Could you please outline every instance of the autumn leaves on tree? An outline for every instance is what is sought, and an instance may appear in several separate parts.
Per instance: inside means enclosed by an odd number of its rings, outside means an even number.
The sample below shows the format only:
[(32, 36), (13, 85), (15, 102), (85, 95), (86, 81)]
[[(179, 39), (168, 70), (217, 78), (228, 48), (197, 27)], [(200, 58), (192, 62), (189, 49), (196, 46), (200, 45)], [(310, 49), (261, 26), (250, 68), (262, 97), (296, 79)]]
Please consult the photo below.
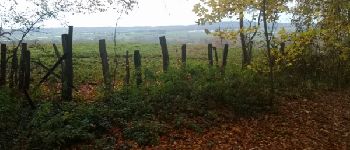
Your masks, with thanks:
[[(239, 36), (242, 50), (242, 68), (248, 68), (256, 71), (265, 73), (269, 76), (271, 84), (271, 93), (275, 92), (274, 87), (275, 74), (283, 74), (286, 76), (305, 79), (309, 77), (312, 81), (323, 78), (328, 81), (338, 85), (343, 81), (348, 80), (345, 76), (349, 69), (348, 57), (350, 56), (350, 40), (349, 36), (350, 28), (350, 1), (344, 0), (325, 1), (313, 0), (256, 0), (252, 1), (210, 0), (202, 0), (195, 5), (193, 10), (198, 16), (198, 23), (202, 24), (226, 21), (228, 20), (239, 21), (240, 26), (239, 30), (231, 29), (221, 29), (212, 34), (235, 42)], [(293, 27), (287, 30), (283, 28), (277, 28), (282, 14), (292, 16), (291, 22)], [(253, 53), (260, 49), (264, 49), (265, 60), (253, 59)], [(265, 49), (260, 45), (263, 43)]]

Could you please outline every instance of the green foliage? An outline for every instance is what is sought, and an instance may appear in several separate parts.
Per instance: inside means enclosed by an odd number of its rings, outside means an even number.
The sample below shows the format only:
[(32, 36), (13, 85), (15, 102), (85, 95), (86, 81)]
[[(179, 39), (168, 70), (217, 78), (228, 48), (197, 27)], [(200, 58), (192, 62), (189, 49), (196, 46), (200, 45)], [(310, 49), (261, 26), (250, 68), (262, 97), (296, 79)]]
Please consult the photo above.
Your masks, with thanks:
[[(35, 99), (44, 99), (38, 102), (39, 107), (30, 118), (31, 122), (26, 126), (29, 126), (28, 133), (29, 148), (40, 148), (63, 149), (81, 145), (88, 148), (99, 147), (105, 143), (109, 145), (113, 140), (108, 133), (109, 129), (119, 128), (124, 138), (135, 141), (142, 145), (157, 144), (159, 136), (173, 128), (186, 128), (200, 132), (204, 129), (222, 121), (222, 118), (230, 119), (239, 115), (257, 115), (269, 107), (266, 89), (266, 79), (253, 71), (247, 70), (242, 72), (236, 64), (239, 60), (235, 53), (235, 49), (230, 50), (230, 59), (234, 58), (238, 61), (230, 61), (224, 73), (218, 66), (209, 67), (205, 63), (206, 53), (201, 51), (205, 47), (193, 46), (194, 51), (188, 51), (189, 57), (186, 67), (175, 61), (179, 54), (175, 50), (176, 46), (169, 46), (172, 65), (167, 73), (161, 73), (160, 57), (154, 49), (159, 48), (152, 44), (141, 44), (137, 45), (127, 45), (130, 50), (140, 46), (144, 64), (142, 71), (144, 82), (139, 88), (135, 84), (135, 77), (131, 77), (129, 86), (123, 85), (124, 73), (124, 63), (120, 63), (117, 69), (117, 89), (106, 99), (88, 103), (82, 98), (78, 97), (76, 102), (63, 103), (57, 101), (58, 96), (55, 82), (60, 82), (53, 80), (46, 86), (53, 89), (50, 94), (44, 87), (41, 93), (34, 95)], [(100, 83), (102, 75), (99, 68), (98, 57), (91, 44), (75, 45), (75, 55), (80, 61), (75, 61), (76, 68), (75, 81), (76, 87), (94, 82)], [(33, 49), (33, 58), (39, 58), (46, 64), (54, 63), (53, 56), (47, 56)], [(33, 73), (33, 81), (41, 77), (39, 73)], [(49, 99), (40, 94), (49, 94)], [(124, 58), (120, 55), (116, 55), (117, 59)], [(95, 90), (100, 88), (98, 84)], [(41, 70), (35, 68), (36, 72)]]
[(144, 146), (145, 145), (153, 145), (157, 144), (159, 139), (158, 139), (160, 134), (164, 133), (164, 126), (158, 122), (153, 122), (135, 121), (137, 122), (132, 122), (130, 123), (130, 127), (125, 128), (123, 132), (125, 138), (131, 140), (135, 141), (139, 144)]
[[(167, 73), (161, 73), (161, 55), (157, 44), (120, 44), (120, 49), (141, 49), (142, 59), (142, 73), (144, 80), (141, 86), (135, 86), (135, 76), (130, 77), (130, 85), (123, 85), (125, 63), (119, 60), (123, 58), (124, 51), (115, 51), (115, 55), (109, 50), (109, 56), (114, 56), (113, 60), (118, 60), (118, 64), (111, 63), (111, 67), (116, 67), (116, 90), (105, 100), (99, 100), (91, 103), (81, 102), (56, 103), (48, 100), (57, 100), (58, 85), (56, 80), (51, 78), (41, 93), (31, 94), (37, 99), (44, 97), (33, 114), (16, 98), (11, 96), (11, 92), (5, 89), (0, 90), (0, 149), (11, 149), (11, 145), (17, 144), (19, 138), (28, 137), (23, 141), (29, 141), (28, 149), (68, 149), (77, 144), (93, 144), (95, 149), (108, 148), (112, 149), (116, 139), (107, 134), (110, 129), (118, 128), (125, 139), (135, 141), (141, 145), (154, 145), (158, 143), (159, 136), (173, 128), (185, 128), (201, 132), (205, 128), (219, 122), (217, 118), (229, 119), (228, 116), (252, 116), (260, 114), (273, 108), (268, 89), (269, 85), (268, 75), (269, 71), (275, 72), (277, 94), (286, 91), (290, 93), (295, 90), (295, 95), (307, 94), (308, 90), (321, 86), (342, 86), (350, 83), (349, 12), (349, 2), (338, 0), (326, 3), (322, 1), (313, 0), (309, 1), (298, 0), (293, 14), (300, 17), (295, 23), (298, 28), (296, 32), (288, 32), (282, 28), (276, 36), (271, 33), (271, 52), (267, 55), (265, 51), (253, 51), (256, 58), (245, 71), (237, 67), (241, 53), (237, 54), (235, 50), (230, 50), (230, 59), (225, 71), (218, 67), (207, 67), (205, 46), (193, 46), (188, 52), (188, 59), (186, 67), (179, 63), (180, 54), (176, 45), (169, 45), (171, 67)], [(227, 1), (201, 0), (200, 4), (196, 5), (194, 10), (199, 17), (199, 24), (218, 22), (225, 18), (230, 18), (247, 13), (260, 11), (262, 1)], [(80, 85), (97, 85), (93, 88), (99, 89), (102, 77), (97, 49), (94, 43), (76, 44), (74, 48), (75, 68), (75, 83), (78, 90)], [(252, 25), (248, 28), (243, 28), (239, 31), (225, 30), (216, 32), (215, 35), (236, 41), (238, 33), (245, 33), (242, 38), (248, 38), (250, 44), (259, 28), (259, 24)], [(286, 5), (287, 1), (263, 0), (268, 2), (266, 13), (267, 21), (276, 23), (279, 13), (287, 10)], [(41, 60), (46, 64), (51, 64), (55, 62), (54, 55), (49, 53), (50, 46), (45, 45), (41, 47), (33, 46), (33, 57)], [(40, 79), (42, 70), (33, 67), (33, 81)], [(278, 49), (281, 42), (286, 42), (285, 53), (280, 53)], [(253, 15), (253, 20), (257, 19), (257, 15)], [(49, 98), (42, 96), (44, 92)], [(272, 64), (268, 61), (273, 59)], [(110, 44), (108, 49), (112, 49)]]
[[(79, 98), (79, 101), (63, 103), (57, 101), (54, 93), (47, 93), (45, 89), (40, 93), (33, 95), (35, 99), (42, 98), (40, 94), (49, 94), (50, 98), (43, 97), (43, 101), (37, 101), (39, 107), (30, 115), (25, 117), (31, 121), (23, 125), (28, 127), (22, 134), (28, 142), (27, 149), (59, 149), (70, 148), (78, 145), (89, 148), (98, 148), (105, 144), (110, 146), (114, 139), (106, 133), (113, 128), (119, 128), (124, 138), (135, 141), (142, 145), (152, 145), (157, 144), (159, 136), (173, 128), (185, 128), (200, 132), (218, 122), (221, 117), (240, 115), (255, 115), (267, 106), (266, 92), (263, 85), (266, 80), (260, 77), (253, 71), (247, 71), (241, 72), (239, 68), (234, 65), (235, 62), (229, 61), (233, 66), (227, 66), (224, 74), (220, 68), (215, 66), (208, 68), (201, 58), (207, 54), (189, 51), (195, 58), (189, 58), (186, 68), (180, 64), (174, 63), (167, 73), (162, 73), (159, 58), (150, 50), (156, 47), (153, 45), (145, 45), (146, 49), (143, 52), (143, 59), (147, 62), (142, 71), (145, 81), (139, 88), (135, 84), (135, 77), (131, 77), (130, 86), (119, 86), (109, 98), (88, 103)], [(77, 66), (87, 66), (91, 68), (100, 67), (93, 59), (99, 59), (92, 55), (93, 49), (82, 52), (83, 46), (77, 49), (76, 54), (82, 61), (77, 61)], [(77, 67), (76, 77), (77, 85), (93, 80), (87, 72), (96, 76), (102, 76), (98, 68), (88, 72), (82, 67)], [(52, 56), (44, 56), (39, 52), (33, 51), (33, 57), (39, 57), (47, 63), (53, 63)], [(124, 68), (119, 67), (117, 81), (124, 79), (122, 72)], [(47, 87), (54, 89), (56, 81), (52, 80)], [(33, 74), (33, 79), (40, 78), (37, 74)], [(178, 54), (174, 51), (170, 51), (174, 56)], [(222, 109), (228, 110), (223, 115)], [(16, 111), (21, 109), (15, 106)], [(195, 47), (199, 52), (201, 48)]]
[(21, 113), (21, 111), (22, 105), (20, 100), (12, 96), (11, 95), (11, 91), (7, 89), (2, 89), (1, 87), (0, 92), (0, 143), (0, 149), (7, 149), (11, 148), (12, 145), (16, 144), (16, 140), (20, 131)]
[(31, 135), (31, 147), (44, 148), (61, 148), (84, 141), (86, 141), (94, 139), (96, 133), (102, 132), (111, 127), (111, 123), (107, 117), (105, 117), (106, 111), (103, 107), (97, 104), (84, 104), (66, 103), (61, 105), (55, 104), (51, 102), (46, 102), (41, 104), (41, 105), (35, 113), (31, 122), (30, 127), (32, 128)]
[[(204, 117), (209, 111), (217, 108), (217, 106), (224, 106), (236, 113), (241, 114), (250, 110), (238, 108), (244, 105), (247, 107), (254, 105), (257, 107), (263, 107), (267, 105), (269, 101), (267, 95), (266, 86), (260, 86), (268, 81), (267, 80), (258, 76), (253, 72), (249, 71), (243, 72), (235, 72), (232, 70), (227, 70), (225, 75), (221, 73), (219, 68), (206, 69), (206, 66), (194, 65), (187, 65), (186, 68), (180, 69), (171, 69), (165, 74), (161, 74), (160, 81), (152, 85), (148, 85), (140, 89), (141, 93), (148, 93), (144, 94), (135, 95), (136, 99), (143, 99), (144, 102), (149, 103), (153, 111), (149, 112), (155, 114), (162, 120), (168, 120), (173, 121), (179, 116), (190, 117)], [(144, 107), (149, 105), (144, 104)]]

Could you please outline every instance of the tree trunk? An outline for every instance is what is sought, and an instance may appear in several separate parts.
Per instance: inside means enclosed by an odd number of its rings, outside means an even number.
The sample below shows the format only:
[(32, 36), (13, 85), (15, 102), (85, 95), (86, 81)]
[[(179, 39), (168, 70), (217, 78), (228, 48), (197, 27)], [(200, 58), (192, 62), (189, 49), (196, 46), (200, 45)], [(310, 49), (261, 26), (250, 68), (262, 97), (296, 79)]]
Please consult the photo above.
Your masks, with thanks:
[(285, 46), (286, 46), (285, 42), (281, 42), (280, 45), (280, 53), (283, 55), (285, 55)]
[(247, 59), (247, 65), (249, 65), (250, 64), (252, 60), (252, 56), (253, 46), (254, 42), (250, 40), (248, 43), (248, 47), (247, 54), (248, 54)]
[(271, 43), (269, 37), (268, 28), (266, 12), (267, 0), (263, 0), (263, 7), (262, 5), (263, 12), (262, 10), (263, 15), (264, 31), (265, 38), (266, 42), (267, 52), (269, 64), (269, 71), (270, 87), (271, 105), (274, 98), (274, 80), (273, 65), (273, 61), (271, 53)]
[(247, 50), (246, 37), (244, 33), (244, 16), (243, 12), (240, 12), (239, 16), (240, 28), (240, 37), (242, 48), (242, 68), (244, 68), (249, 64), (248, 59), (248, 54)]

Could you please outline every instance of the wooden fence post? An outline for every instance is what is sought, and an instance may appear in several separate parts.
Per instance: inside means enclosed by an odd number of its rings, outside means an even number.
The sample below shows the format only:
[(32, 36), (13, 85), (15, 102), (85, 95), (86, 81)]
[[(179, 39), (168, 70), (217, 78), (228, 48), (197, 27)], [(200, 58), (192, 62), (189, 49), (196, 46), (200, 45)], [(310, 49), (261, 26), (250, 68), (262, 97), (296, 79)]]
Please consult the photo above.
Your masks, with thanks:
[(30, 86), (30, 80), (31, 72), (30, 74), (31, 68), (31, 64), (30, 66), (31, 58), (31, 54), (29, 50), (27, 50), (23, 53), (25, 53), (25, 57), (23, 58), (25, 58), (24, 63), (25, 63), (24, 78), (24, 90), (29, 90)]
[(68, 47), (66, 54), (67, 52), (67, 56), (65, 60), (65, 65), (67, 77), (67, 83), (68, 87), (67, 96), (67, 100), (72, 100), (72, 96), (73, 78), (73, 58), (72, 60), (73, 54), (73, 26), (69, 26), (68, 34), (67, 49)]
[(109, 70), (108, 56), (106, 48), (106, 42), (103, 38), (102, 40), (99, 40), (99, 50), (100, 56), (102, 60), (102, 66), (104, 79), (105, 85), (105, 89), (108, 91), (110, 91), (112, 86), (111, 85), (111, 78)]
[(73, 78), (73, 71), (72, 52), (73, 34), (73, 27), (71, 26), (69, 26), (69, 30), (68, 34), (63, 34), (62, 37), (62, 43), (64, 51), (65, 59), (64, 73), (63, 80), (64, 82), (62, 88), (62, 98), (67, 101), (71, 101), (72, 100), (72, 96)]
[(213, 52), (212, 44), (208, 44), (208, 54), (209, 66), (213, 66), (213, 55), (212, 50)]
[(19, 78), (18, 89), (21, 91), (25, 90), (24, 89), (25, 72), (25, 53), (27, 50), (27, 43), (22, 43), (21, 48), (21, 52), (20, 61), (19, 76), (18, 76)]
[(14, 49), (12, 56), (11, 68), (9, 76), (9, 88), (15, 88), (13, 87), (17, 85), (17, 83), (18, 75), (17, 77), (18, 65), (18, 58), (17, 53), (18, 55), (18, 49), (16, 49), (18, 48)]
[(187, 49), (186, 44), (183, 44), (181, 50), (182, 48), (182, 64), (185, 65), (186, 65), (187, 53)]
[(142, 82), (142, 78), (141, 63), (141, 57), (140, 52), (139, 50), (135, 50), (134, 53), (134, 62), (136, 73), (136, 82), (137, 86), (140, 86)]
[(169, 63), (169, 55), (168, 51), (167, 44), (165, 36), (161, 36), (163, 37), (159, 37), (160, 41), (161, 49), (162, 49), (163, 61), (163, 71), (166, 72), (168, 71)]
[(215, 56), (215, 61), (217, 66), (219, 66), (218, 57), (217, 48), (215, 47), (213, 47), (213, 49)]
[(4, 86), (6, 83), (6, 75), (7, 63), (6, 65), (7, 61), (6, 59), (7, 49), (6, 44), (1, 44), (1, 56), (0, 71), (0, 86)]
[(222, 69), (223, 67), (224, 69), (227, 64), (228, 50), (229, 45), (227, 44), (225, 44), (223, 55)]
[(31, 69), (30, 66), (31, 68), (30, 62), (31, 64), (31, 56), (30, 52), (27, 48), (27, 44), (25, 43), (22, 44), (21, 62), (21, 71), (23, 75), (22, 76), (22, 86), (20, 86), (20, 91), (21, 89), (25, 97), (30, 105), (32, 109), (35, 109), (36, 107), (34, 103), (30, 97), (30, 94), (29, 96), (28, 91), (30, 87), (30, 80), (31, 72), (30, 74)]
[[(68, 96), (67, 92), (68, 90), (67, 77), (66, 72), (66, 68), (65, 65), (62, 71), (62, 75), (61, 79), (62, 83), (62, 90), (61, 92), (62, 96), (62, 100), (67, 100)], [(62, 34), (61, 39), (62, 41), (63, 55), (66, 56), (63, 60), (64, 61), (66, 60), (67, 54), (66, 54), (68, 47), (67, 49), (68, 34)]]
[(128, 85), (129, 85), (130, 81), (130, 68), (129, 57), (129, 53), (130, 52), (126, 51), (125, 64), (126, 62), (126, 69), (125, 84)]
[[(62, 56), (57, 47), (56, 44), (53, 44), (53, 49), (54, 47), (55, 54), (57, 58), (57, 62)], [(64, 68), (64, 61), (62, 61), (61, 64), (61, 72), (60, 77), (61, 75), (60, 79), (61, 77), (61, 82), (63, 85), (64, 81), (64, 77), (63, 79), (64, 74), (63, 76), (65, 66)]]

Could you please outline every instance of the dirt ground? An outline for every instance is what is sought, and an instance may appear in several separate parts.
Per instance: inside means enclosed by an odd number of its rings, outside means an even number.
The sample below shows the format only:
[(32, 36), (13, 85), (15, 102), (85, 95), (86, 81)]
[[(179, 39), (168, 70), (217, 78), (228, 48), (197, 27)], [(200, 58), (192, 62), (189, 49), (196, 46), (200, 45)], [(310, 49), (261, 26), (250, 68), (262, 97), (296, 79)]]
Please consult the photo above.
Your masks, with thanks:
[(262, 116), (254, 118), (242, 118), (235, 121), (210, 128), (201, 133), (197, 133), (189, 130), (180, 130), (174, 131), (160, 138), (160, 142), (158, 146), (144, 148), (146, 149), (215, 149), (219, 150), (234, 149), (247, 149), (251, 150), (270, 149), (315, 149), (350, 150), (350, 90), (338, 92), (317, 92), (314, 97), (309, 99), (303, 98), (279, 98), (277, 106), (277, 112), (266, 114)]

